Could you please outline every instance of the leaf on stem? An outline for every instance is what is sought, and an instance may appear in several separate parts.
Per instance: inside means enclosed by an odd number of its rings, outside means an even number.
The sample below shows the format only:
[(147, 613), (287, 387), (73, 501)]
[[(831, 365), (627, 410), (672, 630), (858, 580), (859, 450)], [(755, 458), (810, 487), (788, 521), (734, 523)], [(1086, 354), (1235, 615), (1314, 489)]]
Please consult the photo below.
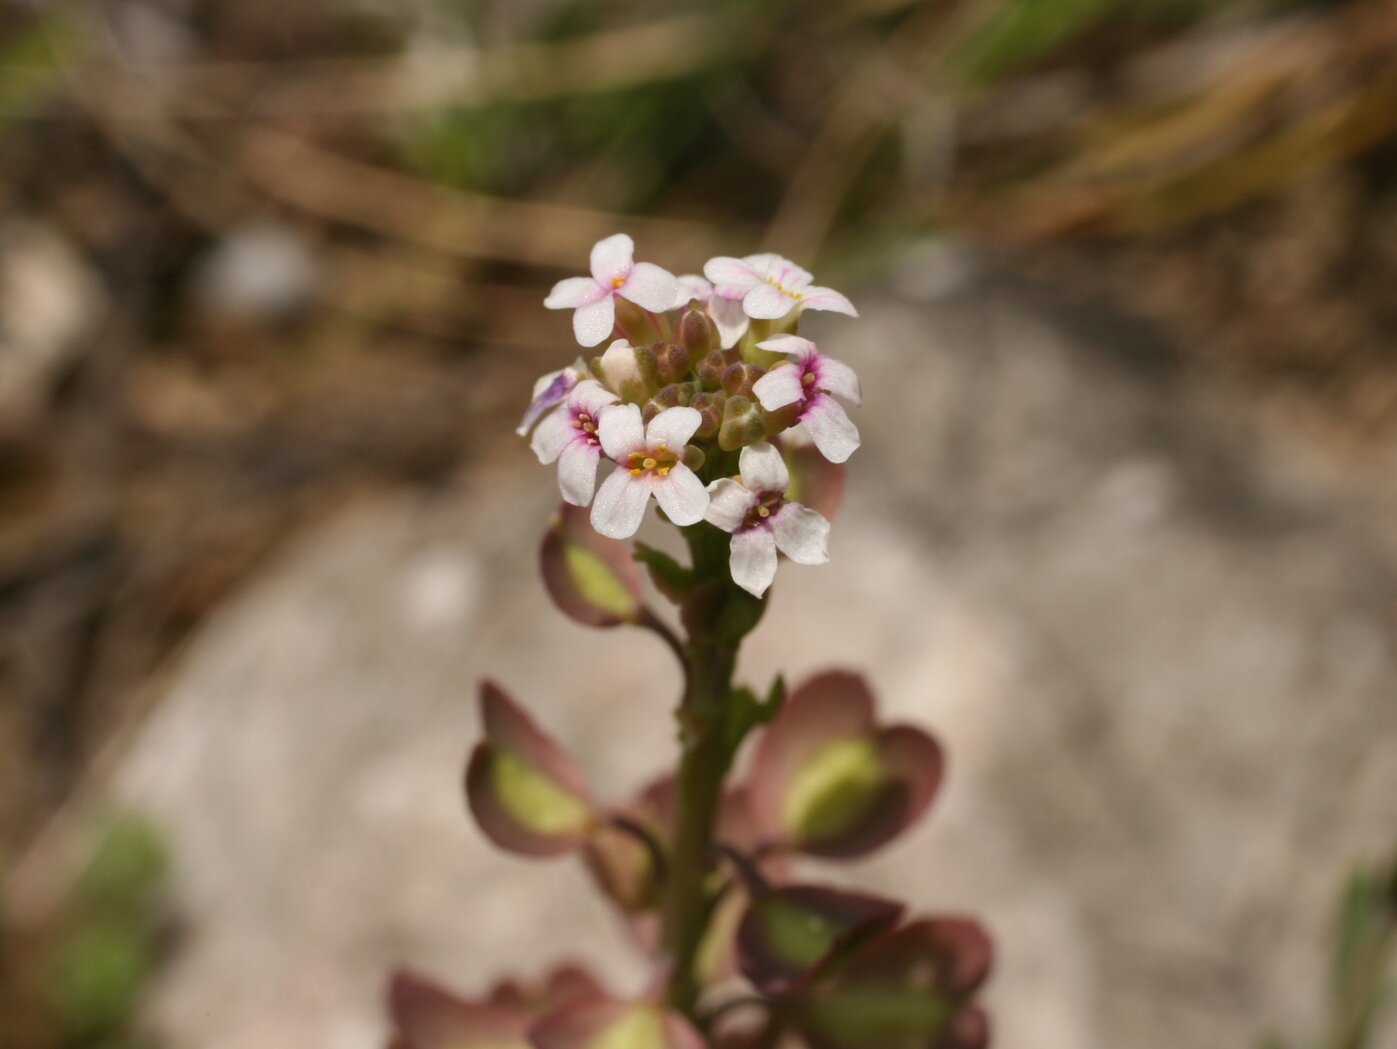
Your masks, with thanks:
[(563, 504), (555, 514), (540, 548), (541, 575), (550, 596), (561, 612), (583, 625), (605, 628), (639, 621), (643, 612), (642, 581), (639, 570), (626, 543), (604, 537), (595, 531), (584, 508)]
[(868, 938), (890, 929), (901, 917), (905, 908), (899, 903), (870, 895), (814, 885), (792, 885), (774, 889), (753, 888), (754, 896), (737, 931), (737, 954), (741, 971), (761, 993), (774, 996), (789, 995), (809, 984)]
[(989, 939), (979, 925), (967, 919), (948, 917), (920, 919), (861, 946), (847, 962), (782, 1005), (782, 1012), (813, 1049), (903, 1049), (910, 1046), (931, 1049), (981, 1049), (989, 1043), (988, 1015), (971, 1000), (990, 972), (993, 951)]
[(536, 1049), (706, 1049), (703, 1038), (685, 1018), (652, 1002), (630, 1002), (604, 999), (574, 1003), (550, 1013), (533, 1026), (529, 1033), (530, 1044)]
[(523, 855), (543, 857), (561, 854), (579, 847), (597, 823), (585, 780), (572, 759), (536, 725), (526, 712), (496, 684), (484, 680), (479, 691), (485, 738), (473, 751), (466, 773), (466, 791), (470, 809), (483, 833), (500, 848)]
[(882, 727), (876, 723), (873, 696), (863, 678), (846, 672), (826, 672), (797, 687), (759, 741), (748, 780), (755, 818), (772, 843), (825, 858), (847, 858), (866, 854), (886, 844), (918, 820), (934, 799), (944, 766), (940, 747), (929, 735), (910, 725)]

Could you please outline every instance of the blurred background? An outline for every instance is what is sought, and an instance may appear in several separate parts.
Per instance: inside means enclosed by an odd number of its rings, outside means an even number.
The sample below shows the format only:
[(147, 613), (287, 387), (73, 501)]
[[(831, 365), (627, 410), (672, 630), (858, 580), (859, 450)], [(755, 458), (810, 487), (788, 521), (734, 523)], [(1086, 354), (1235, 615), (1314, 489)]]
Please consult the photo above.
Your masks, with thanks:
[(746, 664), (755, 680), (837, 664), (866, 665), (890, 712), (928, 724), (950, 748), (950, 782), (925, 830), (845, 875), (929, 907), (982, 913), (1002, 953), (991, 999), (1003, 1047), (1397, 1046), (1397, 1032), (1361, 1021), (1397, 910), (1380, 881), (1397, 833), (1397, 4), (1387, 0), (783, 0), (766, 3), (597, 0), (3, 0), (0, 4), (0, 1045), (7, 1049), (364, 1049), (381, 1044), (380, 990), (387, 967), (405, 961), (471, 988), (562, 955), (595, 959), (621, 990), (639, 986), (638, 961), (577, 870), (495, 857), (465, 819), (457, 777), (475, 730), (470, 683), (487, 671), (517, 691), (616, 798), (636, 789), (670, 752), (674, 669), (646, 640), (588, 633), (554, 615), (532, 571), (554, 484), (511, 432), (534, 378), (575, 356), (567, 315), (541, 309), (552, 282), (583, 271), (592, 242), (617, 230), (636, 237), (639, 257), (686, 274), (712, 255), (779, 250), (854, 298), (864, 319), (814, 318), (811, 332), (865, 379), (864, 436), (828, 568), (786, 568)]

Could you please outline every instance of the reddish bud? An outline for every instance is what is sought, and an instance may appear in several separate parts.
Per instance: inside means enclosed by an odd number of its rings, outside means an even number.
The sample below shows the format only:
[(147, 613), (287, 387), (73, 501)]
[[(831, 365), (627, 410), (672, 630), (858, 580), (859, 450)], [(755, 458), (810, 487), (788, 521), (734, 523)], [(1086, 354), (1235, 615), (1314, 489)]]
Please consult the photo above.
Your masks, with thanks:
[(700, 412), (702, 419), (695, 436), (702, 438), (712, 437), (718, 433), (723, 417), (726, 395), (721, 392), (703, 392), (695, 394), (688, 404)]
[(761, 366), (744, 361), (729, 365), (721, 375), (721, 384), (724, 390), (730, 395), (740, 394), (752, 398), (752, 385), (766, 372)]
[(691, 302), (685, 309), (680, 318), (678, 330), (678, 340), (696, 359), (720, 347), (720, 335), (714, 322), (705, 309), (699, 304)]
[(682, 345), (672, 342), (655, 344), (651, 349), (656, 359), (658, 380), (661, 384), (674, 383), (683, 380), (688, 373), (690, 365), (690, 352)]
[(758, 404), (746, 396), (728, 396), (724, 404), (723, 418), (719, 430), (719, 444), (725, 451), (732, 451), (763, 440), (766, 435), (766, 424)]

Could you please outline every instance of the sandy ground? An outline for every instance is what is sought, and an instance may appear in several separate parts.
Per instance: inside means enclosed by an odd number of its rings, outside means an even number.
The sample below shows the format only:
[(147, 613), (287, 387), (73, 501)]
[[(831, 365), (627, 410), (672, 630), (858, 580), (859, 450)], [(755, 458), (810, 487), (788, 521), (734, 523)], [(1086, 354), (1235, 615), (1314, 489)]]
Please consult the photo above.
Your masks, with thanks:
[[(992, 926), (1002, 957), (990, 997), (1002, 1046), (1062, 1049), (1247, 1046), (1266, 1028), (1305, 1033), (1317, 1017), (1332, 897), (1350, 864), (1391, 850), (1397, 793), (1396, 560), (1390, 526), (1352, 475), (1305, 459), (1228, 391), (1195, 380), (1131, 326), (1042, 315), (1023, 289), (975, 284), (948, 300), (865, 302), (865, 321), (822, 324), (825, 348), (856, 366), (864, 380), (863, 439), (826, 568), (783, 567), (772, 606), (742, 665), (755, 682), (838, 664), (867, 668), (889, 712), (931, 727), (950, 749), (950, 779), (927, 824), (871, 861), (827, 873), (905, 895), (921, 908), (976, 911)], [(435, 971), (465, 989), (561, 955), (594, 959), (624, 991), (644, 978), (616, 925), (572, 863), (530, 864), (494, 854), (466, 819), (457, 783), (475, 728), (471, 683), (488, 673), (515, 690), (583, 761), (603, 794), (622, 796), (664, 765), (673, 750), (668, 713), (679, 679), (668, 653), (644, 635), (588, 632), (554, 614), (533, 573), (534, 547), (556, 495), (550, 475), (506, 436), (446, 493), (370, 499), (294, 541), (203, 628), (172, 669), (168, 695), (119, 770), (114, 789), (170, 828), (191, 937), (153, 1003), (153, 1018), (179, 1049), (366, 1049), (379, 1043), (382, 975), (398, 961)], [(492, 424), (548, 360), (487, 359), (476, 411)]]

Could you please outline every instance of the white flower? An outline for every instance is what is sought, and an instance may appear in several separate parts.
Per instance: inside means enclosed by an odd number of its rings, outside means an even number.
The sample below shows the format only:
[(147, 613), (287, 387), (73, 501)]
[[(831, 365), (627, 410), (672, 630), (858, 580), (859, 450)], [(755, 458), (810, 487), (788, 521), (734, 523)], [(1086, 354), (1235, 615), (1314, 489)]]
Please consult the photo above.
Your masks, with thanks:
[(827, 563), (828, 521), (819, 513), (783, 497), (789, 486), (789, 473), (779, 450), (765, 442), (743, 447), (739, 460), (740, 479), (720, 479), (709, 485), (710, 503), (704, 518), (731, 535), (730, 568), (734, 582), (753, 595), (761, 598), (772, 582), (776, 573), (778, 549), (796, 563), (812, 565)]
[(598, 434), (605, 454), (618, 464), (597, 492), (591, 515), (593, 527), (601, 534), (618, 540), (631, 537), (639, 527), (651, 494), (674, 525), (687, 526), (702, 520), (710, 499), (702, 483), (683, 461), (684, 448), (701, 423), (700, 413), (691, 407), (673, 407), (663, 410), (644, 427), (639, 407), (631, 403), (608, 409), (602, 417)]
[(598, 345), (612, 333), (615, 325), (615, 297), (620, 296), (653, 313), (665, 312), (672, 307), (677, 290), (677, 282), (671, 273), (653, 264), (633, 262), (634, 243), (627, 234), (616, 234), (597, 243), (592, 249), (590, 259), (591, 276), (564, 279), (555, 285), (544, 304), (549, 309), (574, 308), (573, 327), (579, 343), (586, 347)]
[(680, 309), (696, 298), (705, 308), (719, 332), (721, 346), (725, 349), (732, 348), (748, 329), (749, 319), (743, 308), (744, 292), (731, 292), (720, 294), (708, 280), (699, 275), (682, 275), (677, 278), (680, 290), (673, 308)]
[(798, 405), (797, 418), (821, 453), (832, 462), (844, 463), (861, 444), (858, 430), (843, 408), (833, 397), (840, 396), (858, 405), (861, 399), (859, 382), (853, 370), (841, 362), (822, 354), (812, 341), (793, 335), (780, 335), (759, 343), (761, 349), (789, 355), (791, 360), (778, 363), (753, 384), (753, 392), (764, 409), (773, 412), (791, 405)]
[(721, 297), (742, 299), (742, 307), (748, 317), (755, 319), (776, 319), (784, 316), (794, 308), (836, 311), (857, 318), (857, 312), (846, 296), (830, 288), (811, 285), (812, 274), (781, 256), (767, 253), (742, 258), (716, 257), (705, 263), (704, 274)]
[(534, 433), (531, 446), (542, 464), (558, 461), (559, 486), (565, 502), (585, 507), (591, 502), (595, 486), (595, 474), (601, 454), (601, 443), (598, 434), (601, 419), (617, 402), (616, 396), (595, 380), (587, 379), (572, 388), (565, 401), (539, 423)]

